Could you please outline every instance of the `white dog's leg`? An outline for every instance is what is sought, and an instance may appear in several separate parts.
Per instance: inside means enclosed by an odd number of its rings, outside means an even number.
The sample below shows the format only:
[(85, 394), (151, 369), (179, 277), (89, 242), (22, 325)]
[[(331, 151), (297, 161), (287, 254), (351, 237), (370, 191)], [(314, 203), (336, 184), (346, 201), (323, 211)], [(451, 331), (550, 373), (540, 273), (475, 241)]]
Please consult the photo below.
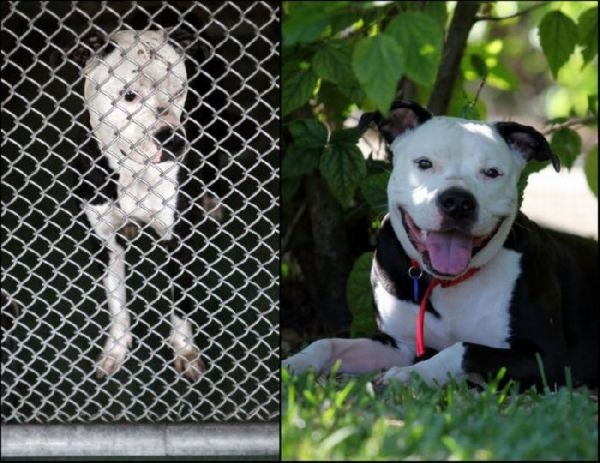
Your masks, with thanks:
[[(102, 353), (97, 361), (96, 374), (98, 378), (115, 373), (123, 364), (129, 348), (132, 344), (132, 336), (130, 330), (130, 316), (126, 306), (125, 267), (125, 249), (117, 244), (115, 233), (122, 220), (121, 216), (116, 214), (109, 203), (102, 205), (87, 205), (85, 211), (88, 219), (101, 243), (100, 254), (106, 252), (103, 280), (103, 285), (105, 289), (110, 316), (110, 325)], [(95, 255), (94, 259), (103, 259), (103, 255)]]
[(175, 355), (175, 367), (178, 372), (182, 373), (191, 380), (198, 380), (201, 375), (206, 371), (206, 367), (200, 356), (200, 352), (193, 339), (191, 322), (182, 319), (173, 313), (171, 319), (172, 328), (169, 340)]
[(317, 340), (300, 352), (283, 361), (283, 366), (295, 373), (302, 373), (312, 368), (317, 374), (327, 374), (338, 359), (341, 363), (338, 373), (360, 374), (377, 371), (395, 366), (412, 364), (414, 356), (414, 349), (406, 345), (402, 345), (396, 348), (368, 338), (353, 339), (335, 338)]

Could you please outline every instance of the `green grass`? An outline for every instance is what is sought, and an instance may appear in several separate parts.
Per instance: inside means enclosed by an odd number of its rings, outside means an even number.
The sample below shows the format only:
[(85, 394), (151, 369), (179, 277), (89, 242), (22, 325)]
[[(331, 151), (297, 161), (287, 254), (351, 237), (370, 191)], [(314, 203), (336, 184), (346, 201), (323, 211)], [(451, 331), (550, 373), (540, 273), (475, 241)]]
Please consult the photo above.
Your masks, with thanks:
[(463, 460), (598, 460), (597, 421), (597, 403), (586, 389), (576, 390), (566, 388), (538, 393), (534, 389), (518, 394), (514, 382), (500, 389), (496, 380), (480, 390), (467, 387), (465, 382), (453, 382), (443, 387), (429, 387), (416, 378), (410, 385), (392, 385), (382, 390), (374, 390), (371, 381), (373, 375), (340, 380), (333, 375), (318, 380), (312, 373), (293, 376), (282, 370), (282, 460), (370, 460), (376, 459)]

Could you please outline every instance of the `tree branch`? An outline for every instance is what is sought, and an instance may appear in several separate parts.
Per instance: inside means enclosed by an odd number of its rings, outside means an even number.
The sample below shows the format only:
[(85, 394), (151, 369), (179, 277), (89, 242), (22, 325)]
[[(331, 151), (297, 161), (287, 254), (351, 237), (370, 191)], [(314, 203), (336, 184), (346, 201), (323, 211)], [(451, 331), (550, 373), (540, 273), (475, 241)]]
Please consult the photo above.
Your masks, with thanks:
[(559, 124), (553, 124), (542, 132), (545, 135), (549, 135), (561, 129), (565, 128), (569, 128), (574, 126), (583, 125), (596, 120), (595, 116), (591, 115), (591, 116), (584, 117), (571, 119)]
[(282, 240), (281, 249), (282, 254), (286, 252), (288, 248), (292, 235), (298, 223), (302, 217), (306, 210), (307, 205), (304, 200), (294, 216), (292, 221), (289, 226), (287, 232)]
[(517, 18), (515, 17), (523, 16), (536, 9), (546, 5), (550, 2), (541, 2), (521, 11), (514, 13), (514, 14), (502, 17), (488, 16), (476, 16), (474, 21), (500, 21), (508, 19)]
[(465, 1), (456, 3), (455, 11), (449, 29), (444, 46), (441, 63), (439, 67), (433, 92), (430, 98), (428, 105), (429, 110), (436, 114), (441, 115), (446, 114), (453, 91), (457, 76), (469, 33), (475, 21), (476, 15), (479, 9), (480, 2)]

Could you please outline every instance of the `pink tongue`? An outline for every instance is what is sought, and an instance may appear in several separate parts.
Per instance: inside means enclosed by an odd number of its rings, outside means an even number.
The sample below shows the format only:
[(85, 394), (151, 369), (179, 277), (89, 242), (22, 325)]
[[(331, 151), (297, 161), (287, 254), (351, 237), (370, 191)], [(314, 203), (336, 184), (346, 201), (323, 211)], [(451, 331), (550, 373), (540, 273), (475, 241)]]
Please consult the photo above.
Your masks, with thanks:
[(425, 242), (432, 265), (437, 272), (450, 275), (456, 275), (462, 272), (467, 266), (471, 257), (472, 251), (472, 238), (461, 233), (451, 233), (429, 232)]

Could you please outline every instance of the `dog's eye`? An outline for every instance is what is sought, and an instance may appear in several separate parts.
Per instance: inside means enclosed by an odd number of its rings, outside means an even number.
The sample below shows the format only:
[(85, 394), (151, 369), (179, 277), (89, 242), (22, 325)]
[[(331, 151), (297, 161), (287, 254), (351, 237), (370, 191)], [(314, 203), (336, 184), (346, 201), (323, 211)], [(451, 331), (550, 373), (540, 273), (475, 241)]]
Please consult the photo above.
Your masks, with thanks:
[(490, 168), (486, 169), (482, 169), (482, 174), (489, 178), (496, 178), (503, 175), (501, 171), (499, 169), (495, 168)]
[(133, 90), (126, 90), (123, 94), (125, 101), (130, 102), (134, 101), (136, 99), (137, 95)]
[(415, 160), (414, 161), (414, 162), (419, 169), (422, 170), (426, 170), (432, 168), (432, 163), (429, 159), (425, 158), (419, 158)]

